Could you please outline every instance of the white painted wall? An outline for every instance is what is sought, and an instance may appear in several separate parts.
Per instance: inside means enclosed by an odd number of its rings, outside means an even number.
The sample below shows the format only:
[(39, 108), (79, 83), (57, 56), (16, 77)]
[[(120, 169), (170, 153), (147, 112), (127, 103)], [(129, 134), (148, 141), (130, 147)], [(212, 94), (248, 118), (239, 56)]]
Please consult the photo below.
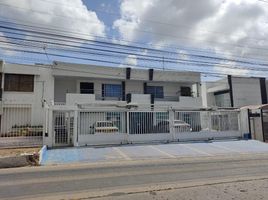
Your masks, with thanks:
[(131, 93), (139, 94), (143, 94), (144, 93), (143, 89), (144, 90), (143, 86), (144, 82), (142, 81), (136, 81), (130, 80), (126, 80), (126, 94)]
[(43, 111), (43, 100), (49, 102), (54, 99), (54, 95), (52, 91), (54, 91), (54, 79), (51, 75), (51, 71), (49, 66), (37, 65), (29, 65), (13, 64), (5, 63), (3, 69), (3, 73), (20, 74), (25, 74), (34, 75), (34, 92), (10, 92), (3, 91), (3, 104), (25, 104), (31, 106), (31, 125), (38, 125), (42, 124), (44, 115), (42, 115)]
[(66, 95), (66, 105), (84, 104), (93, 103), (95, 102), (95, 95), (93, 94), (75, 94), (69, 93), (67, 94)]
[(234, 103), (234, 107), (240, 107), (248, 105), (258, 105), (262, 103), (261, 100), (260, 82), (258, 78), (246, 78), (236, 77), (232, 77), (233, 93)]
[(200, 97), (180, 97), (179, 100), (180, 98), (179, 102), (171, 101), (155, 101), (155, 105), (170, 106), (174, 107), (175, 108), (182, 108), (195, 109), (202, 108), (202, 98)]
[[(94, 83), (94, 90), (97, 101), (101, 101), (102, 91), (102, 84), (122, 84), (122, 80), (106, 79), (83, 78), (79, 77), (67, 77), (69, 78), (55, 77), (55, 102), (66, 102), (66, 96), (67, 92), (70, 93), (80, 93), (80, 82), (90, 82)], [(147, 83), (148, 86), (163, 86), (164, 94), (165, 97), (179, 97), (180, 86), (187, 86), (191, 87), (192, 85), (189, 83), (155, 82), (152, 81)], [(142, 81), (125, 80), (126, 85), (125, 92), (126, 94), (130, 93), (135, 94), (143, 94), (144, 90), (143, 86), (144, 82)], [(201, 98), (195, 98), (189, 97), (186, 102), (184, 100), (183, 96), (180, 101), (180, 105), (187, 105), (189, 99), (188, 107), (192, 105), (195, 107), (202, 106), (201, 102)], [(105, 102), (109, 101), (114, 102), (120, 99), (109, 98), (105, 98)], [(146, 102), (150, 103), (147, 98), (140, 101), (136, 98), (134, 100), (132, 96), (132, 100), (140, 102)], [(91, 103), (89, 99), (87, 103)], [(167, 103), (171, 103), (171, 101), (167, 101)], [(80, 97), (75, 97), (78, 98)]]
[(66, 94), (69, 93), (77, 93), (77, 88), (76, 84), (77, 84), (75, 79), (69, 78), (60, 78), (56, 77), (55, 80), (54, 100), (56, 102), (66, 102)]

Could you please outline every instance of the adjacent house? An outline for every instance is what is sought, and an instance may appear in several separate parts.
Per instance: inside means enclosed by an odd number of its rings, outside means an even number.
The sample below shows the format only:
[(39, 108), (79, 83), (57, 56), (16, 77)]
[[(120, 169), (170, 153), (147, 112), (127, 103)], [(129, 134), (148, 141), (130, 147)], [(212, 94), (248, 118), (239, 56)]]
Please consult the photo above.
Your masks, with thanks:
[(215, 107), (228, 108), (233, 107), (238, 108), (249, 105), (259, 105), (267, 103), (267, 89), (266, 85), (267, 85), (265, 78), (248, 77), (244, 77), (232, 76), (230, 75), (225, 78), (212, 82), (208, 82), (202, 83), (202, 98), (204, 107)]

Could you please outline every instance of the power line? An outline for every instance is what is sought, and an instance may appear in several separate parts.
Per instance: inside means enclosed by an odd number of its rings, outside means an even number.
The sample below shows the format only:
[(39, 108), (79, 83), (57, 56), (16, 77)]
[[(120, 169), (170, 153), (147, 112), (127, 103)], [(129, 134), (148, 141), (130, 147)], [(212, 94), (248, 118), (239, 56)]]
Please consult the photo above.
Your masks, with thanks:
[[(110, 60), (108, 61), (96, 59), (85, 58), (81, 57), (73, 56), (69, 56), (60, 54), (48, 53), (48, 55), (55, 56), (57, 56), (67, 58), (78, 59), (92, 61), (97, 62), (101, 62), (113, 64), (123, 64), (120, 62), (115, 62)], [(47, 55), (44, 53), (42, 53), (34, 51), (21, 50), (8, 48), (7, 47), (3, 47), (3, 49), (16, 51), (20, 52), (24, 52), (36, 54)], [(194, 64), (196, 63), (188, 62), (176, 62), (177, 65), (178, 63), (186, 65)], [(200, 63), (194, 67), (200, 67), (204, 64)], [(267, 71), (268, 69), (263, 69), (260, 71)], [(128, 65), (133, 66), (127, 63), (128, 64), (124, 64), (128, 66)], [(163, 69), (160, 67), (156, 69)], [(254, 70), (256, 71), (260, 70), (258, 69)], [(215, 67), (219, 67), (215, 65), (216, 66), (212, 65)], [(245, 69), (239, 69), (242, 70), (247, 70)], [(144, 66), (142, 67), (147, 67), (148, 66)], [(189, 69), (186, 70), (190, 71)], [(207, 64), (206, 66), (208, 66)], [(143, 66), (139, 66), (141, 67)], [(154, 68), (156, 68), (155, 66)]]
[[(107, 45), (112, 45), (114, 46), (115, 44), (109, 42), (103, 42), (91, 40), (87, 40), (75, 37), (65, 36), (57, 34), (45, 33), (38, 31), (22, 29), (9, 27), (4, 26), (0, 26), (0, 28), (10, 29), (16, 31), (30, 32), (32, 33), (46, 35), (50, 34), (49, 35), (54, 37), (68, 38), (68, 40), (59, 39), (65, 42), (74, 42), (75, 44), (75, 41), (70, 41), (69, 39), (79, 40), (93, 42), (99, 43)], [(240, 62), (246, 64), (260, 64), (258, 63), (252, 63), (254, 62), (245, 61), (234, 59), (220, 58), (216, 56), (208, 56), (193, 54), (185, 53), (182, 55), (194, 56), (203, 58), (202, 57), (208, 58), (221, 60), (235, 62)], [(145, 50), (154, 51), (159, 51), (162, 53), (166, 53), (170, 54), (170, 53), (179, 55), (181, 53), (177, 53), (163, 50), (159, 50), (148, 48)], [(133, 46), (127, 45), (118, 45), (124, 47), (131, 48), (129, 47), (141, 50), (140, 47)], [(259, 65), (265, 65), (268, 63), (262, 63)], [(46, 36), (42, 36), (43, 38), (47, 38)], [(11, 36), (7, 36), (5, 37), (9, 37)], [(18, 33), (13, 33), (16, 34)], [(58, 38), (56, 39), (59, 40)], [(31, 36), (33, 36), (32, 34)], [(81, 48), (83, 48), (82, 46)], [(117, 45), (119, 44), (116, 44)]]
[[(64, 44), (56, 42), (46, 42), (48, 41), (44, 42), (49, 45), (63, 46), (72, 48), (76, 48), (89, 50), (93, 50), (97, 51), (115, 53), (120, 54), (129, 55), (130, 53), (129, 52), (121, 51), (116, 51), (112, 50), (95, 48), (89, 47), (83, 47), (75, 45)], [(246, 61), (242, 61), (229, 59), (221, 59), (217, 57), (209, 56), (198, 55), (192, 54), (185, 54), (192, 57), (204, 58), (209, 59), (221, 60), (226, 61), (235, 61), (239, 63), (248, 64), (260, 65), (264, 66), (268, 66), (268, 63), (258, 63)], [(0, 38), (2, 37), (14, 40), (26, 41), (28, 42), (41, 43), (42, 47), (43, 45), (44, 41), (39, 40), (27, 39), (15, 37), (7, 36), (0, 36)], [(131, 53), (131, 56), (132, 55), (136, 56), (145, 57), (155, 58), (160, 60), (163, 61), (163, 56), (159, 56), (147, 55), (135, 53)], [(169, 57), (164, 57), (164, 59), (169, 60), (187, 60), (185, 59), (173, 58)], [(7, 42), (3, 41), (3, 42), (8, 43), (15, 43), (11, 41)], [(83, 51), (78, 51), (81, 52)]]
[[(200, 50), (193, 49), (193, 47), (188, 47), (182, 46), (179, 48), (172, 47), (172, 48), (170, 46), (158, 45), (153, 45), (162, 48), (173, 49), (177, 50), (182, 50), (198, 52), (207, 53), (212, 53), (207, 51), (202, 50), (198, 49)], [(47, 28), (36, 26), (27, 25), (23, 24), (13, 23), (15, 22), (0, 21), (1, 23), (5, 23), (7, 24), (9, 23), (14, 25), (15, 26), (23, 26), (32, 28), (45, 29), (43, 31), (43, 32), (47, 32), (47, 30), (57, 31), (58, 32), (62, 32), (62, 30), (56, 29)], [(106, 39), (114, 40), (113, 38), (103, 37), (98, 36), (94, 35), (91, 35), (93, 37), (104, 39), (104, 41), (91, 40), (91, 42), (101, 42), (103, 43), (108, 40)], [(220, 53), (220, 55), (227, 56), (235, 57), (245, 59), (244, 57), (234, 56), (233, 54), (227, 53)], [(125, 40), (121, 40), (121, 42), (119, 40), (119, 43), (114, 43), (113, 41), (113, 44), (116, 44), (120, 46), (127, 46), (129, 45), (124, 45), (120, 42), (126, 43), (124, 42), (129, 43), (130, 41)], [(178, 52), (165, 51), (157, 49), (154, 49), (154, 51), (156, 51), (160, 53), (176, 53)], [(148, 45), (148, 43), (134, 42), (130, 42), (133, 44), (144, 45)], [(138, 48), (142, 48), (145, 50), (152, 50), (152, 48), (144, 47), (139, 46)], [(267, 56), (265, 53), (265, 55), (259, 53), (255, 55), (261, 56)], [(66, 31), (63, 33), (69, 33), (73, 34), (75, 32)], [(81, 40), (85, 41), (89, 41), (89, 39), (85, 39), (79, 38)], [(250, 59), (255, 59), (257, 58), (247, 57)], [(255, 54), (246, 54), (249, 55), (253, 55)], [(83, 34), (81, 35), (85, 36), (85, 34)], [(72, 36), (74, 38), (78, 38), (73, 36)], [(264, 50), (268, 50), (268, 49), (262, 49)], [(89, 35), (91, 34), (87, 35), (87, 36), (91, 36)], [(250, 50), (250, 47), (246, 47), (249, 48)], [(257, 50), (262, 50), (260, 49), (259, 49)]]
[[(153, 32), (137, 29), (138, 30), (134, 29), (136, 30), (134, 31), (141, 32), (148, 34), (158, 35), (167, 36), (167, 37), (181, 39), (186, 40), (190, 39), (192, 40), (196, 40), (200, 42), (197, 38), (194, 38), (182, 36), (178, 37), (177, 35), (166, 34)], [(235, 46), (238, 48), (249, 48), (249, 46), (245, 46), (236, 44), (236, 45), (229, 43), (219, 43), (215, 41), (205, 41), (208, 43), (212, 43), (221, 45), (232, 46), (232, 47)], [(26, 10), (30, 10), (21, 7), (8, 5), (6, 4), (0, 3), (0, 5), (1, 5), (14, 8)], [(51, 15), (51, 13), (40, 11), (38, 11), (30, 9), (31, 12), (41, 13), (42, 14)], [(250, 48), (256, 49), (260, 50), (264, 48), (254, 47), (256, 46), (250, 46)], [(54, 15), (63, 18), (71, 18), (69, 17), (59, 15)], [(95, 23), (93, 22), (92, 22), (90, 23)], [(268, 49), (266, 49), (264, 50), (268, 50)]]
[[(189, 29), (193, 29), (192, 27), (184, 24), (176, 24), (159, 21), (156, 21), (152, 19), (144, 18), (142, 19), (143, 23), (144, 21), (146, 22), (164, 25), (174, 27), (180, 28), (183, 27)], [(119, 14), (114, 12), (110, 12), (103, 10), (94, 8), (91, 10), (107, 14), (108, 15), (112, 15), (117, 17), (121, 17), (121, 14)], [(43, 0), (41, 1), (44, 2), (51, 4), (58, 5), (65, 7), (73, 8), (73, 5), (68, 5), (64, 3), (57, 3), (53, 1)], [(231, 34), (226, 32), (226, 33), (214, 31), (202, 30), (202, 32), (212, 33), (214, 34), (223, 35), (227, 35)], [(249, 39), (257, 41), (265, 41), (265, 39), (261, 39), (252, 37), (246, 37)], [(58, 15), (54, 15), (57, 16), (64, 17), (66, 16)], [(267, 2), (267, 1), (259, 0), (260, 1), (268, 3)], [(45, 12), (45, 13), (50, 14), (51, 16), (51, 13)], [(33, 10), (35, 12), (39, 12), (39, 11)], [(9, 5), (5, 4), (5, 5), (10, 6), (12, 5)], [(20, 9), (26, 9), (24, 8), (20, 7), (22, 8)], [(42, 10), (40, 12), (44, 13)], [(236, 36), (235, 34), (234, 36)]]
[[(247, 70), (251, 70), (258, 71), (262, 70), (263, 71), (267, 70), (268, 68), (261, 68), (257, 67), (253, 68), (247, 67), (239, 67), (231, 66), (215, 62), (210, 62), (206, 61), (196, 60), (190, 59), (192, 60), (184, 59), (176, 59), (166, 58), (165, 62), (167, 63), (180, 64), (188, 62), (186, 63), (190, 64), (198, 64), (198, 68), (199, 66), (216, 67), (220, 67), (232, 69)], [(69, 48), (65, 49), (60, 48), (53, 48), (49, 47), (49, 49), (53, 50), (68, 51), (66, 52), (76, 53), (91, 54), (91, 55), (111, 57), (125, 58), (125, 56), (120, 55), (110, 54), (108, 50), (108, 53), (100, 53), (93, 51), (93, 52), (77, 50), (73, 50)], [(145, 61), (158, 62), (163, 62), (161, 57), (150, 56), (146, 56), (146, 58), (142, 57), (137, 57), (137, 59)], [(33, 47), (37, 47), (39, 46), (21, 44), (14, 42), (10, 42), (0, 41), (1, 43), (22, 45), (27, 46)], [(142, 56), (144, 55), (139, 55)]]

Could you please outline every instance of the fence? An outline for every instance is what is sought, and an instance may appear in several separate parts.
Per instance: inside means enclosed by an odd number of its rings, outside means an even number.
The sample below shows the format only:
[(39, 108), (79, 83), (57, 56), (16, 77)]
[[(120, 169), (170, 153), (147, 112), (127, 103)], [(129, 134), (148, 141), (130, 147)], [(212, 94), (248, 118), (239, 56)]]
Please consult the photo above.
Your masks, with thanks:
[(52, 110), (53, 123), (48, 137), (52, 137), (47, 144), (51, 146), (78, 145), (78, 146), (89, 145), (114, 144), (127, 143), (152, 142), (155, 141), (181, 141), (188, 140), (216, 138), (237, 137), (241, 137), (241, 133), (239, 130), (239, 111), (183, 111), (173, 110), (159, 111), (143, 110), (109, 109), (96, 110), (88, 109), (74, 109), (72, 110)]
[(0, 127), (0, 148), (10, 147), (33, 146), (38, 146), (42, 145), (43, 123), (43, 121), (35, 122), (33, 120), (33, 113), (32, 106), (27, 104), (1, 104)]

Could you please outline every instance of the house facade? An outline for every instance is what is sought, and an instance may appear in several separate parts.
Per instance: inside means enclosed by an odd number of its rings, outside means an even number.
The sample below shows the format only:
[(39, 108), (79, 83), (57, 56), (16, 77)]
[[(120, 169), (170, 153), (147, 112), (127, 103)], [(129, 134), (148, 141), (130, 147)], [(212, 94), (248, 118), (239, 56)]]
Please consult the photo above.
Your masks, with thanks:
[(228, 75), (226, 78), (222, 79), (212, 82), (208, 82), (202, 83), (202, 94), (203, 106), (206, 107), (236, 108), (240, 108), (244, 106), (253, 105), (259, 105), (267, 103), (267, 93), (268, 83), (265, 78), (245, 77), (240, 77)]
[(6, 63), (2, 60), (0, 64), (1, 80), (1, 133), (12, 132), (13, 128), (24, 126), (42, 126), (44, 119), (44, 105), (64, 105), (71, 106), (77, 104), (97, 104), (100, 108), (103, 104), (114, 106), (119, 105), (123, 106), (130, 104), (137, 106), (150, 105), (154, 103), (155, 107), (162, 106), (171, 106), (179, 108), (200, 108), (202, 105), (200, 82), (200, 73), (188, 72), (161, 71), (150, 69), (139, 69), (85, 65), (57, 62), (52, 65), (34, 64), (36, 65), (18, 64)]
[(51, 74), (54, 79), (54, 100), (55, 104), (72, 104), (76, 103), (80, 104), (95, 103), (115, 104), (118, 103), (130, 103), (140, 105), (146, 105), (153, 104), (156, 106), (164, 105), (182, 108), (201, 108), (202, 106), (200, 79), (200, 73), (190, 72), (164, 71), (149, 69), (141, 69), (97, 66), (89, 65), (82, 65), (58, 62), (55, 62)]
[[(1, 136), (13, 137), (18, 136), (25, 139), (38, 137), (26, 137), (30, 136), (40, 136), (40, 142), (51, 147), (57, 146), (111, 144), (153, 141), (174, 141), (229, 137), (240, 137), (238, 111), (231, 111), (203, 110), (201, 81), (200, 73), (194, 72), (169, 71), (119, 67), (109, 67), (59, 62), (55, 62), (51, 65), (35, 64), (36, 65), (14, 64), (1, 62), (1, 118)], [(103, 125), (105, 129), (103, 134)]]

